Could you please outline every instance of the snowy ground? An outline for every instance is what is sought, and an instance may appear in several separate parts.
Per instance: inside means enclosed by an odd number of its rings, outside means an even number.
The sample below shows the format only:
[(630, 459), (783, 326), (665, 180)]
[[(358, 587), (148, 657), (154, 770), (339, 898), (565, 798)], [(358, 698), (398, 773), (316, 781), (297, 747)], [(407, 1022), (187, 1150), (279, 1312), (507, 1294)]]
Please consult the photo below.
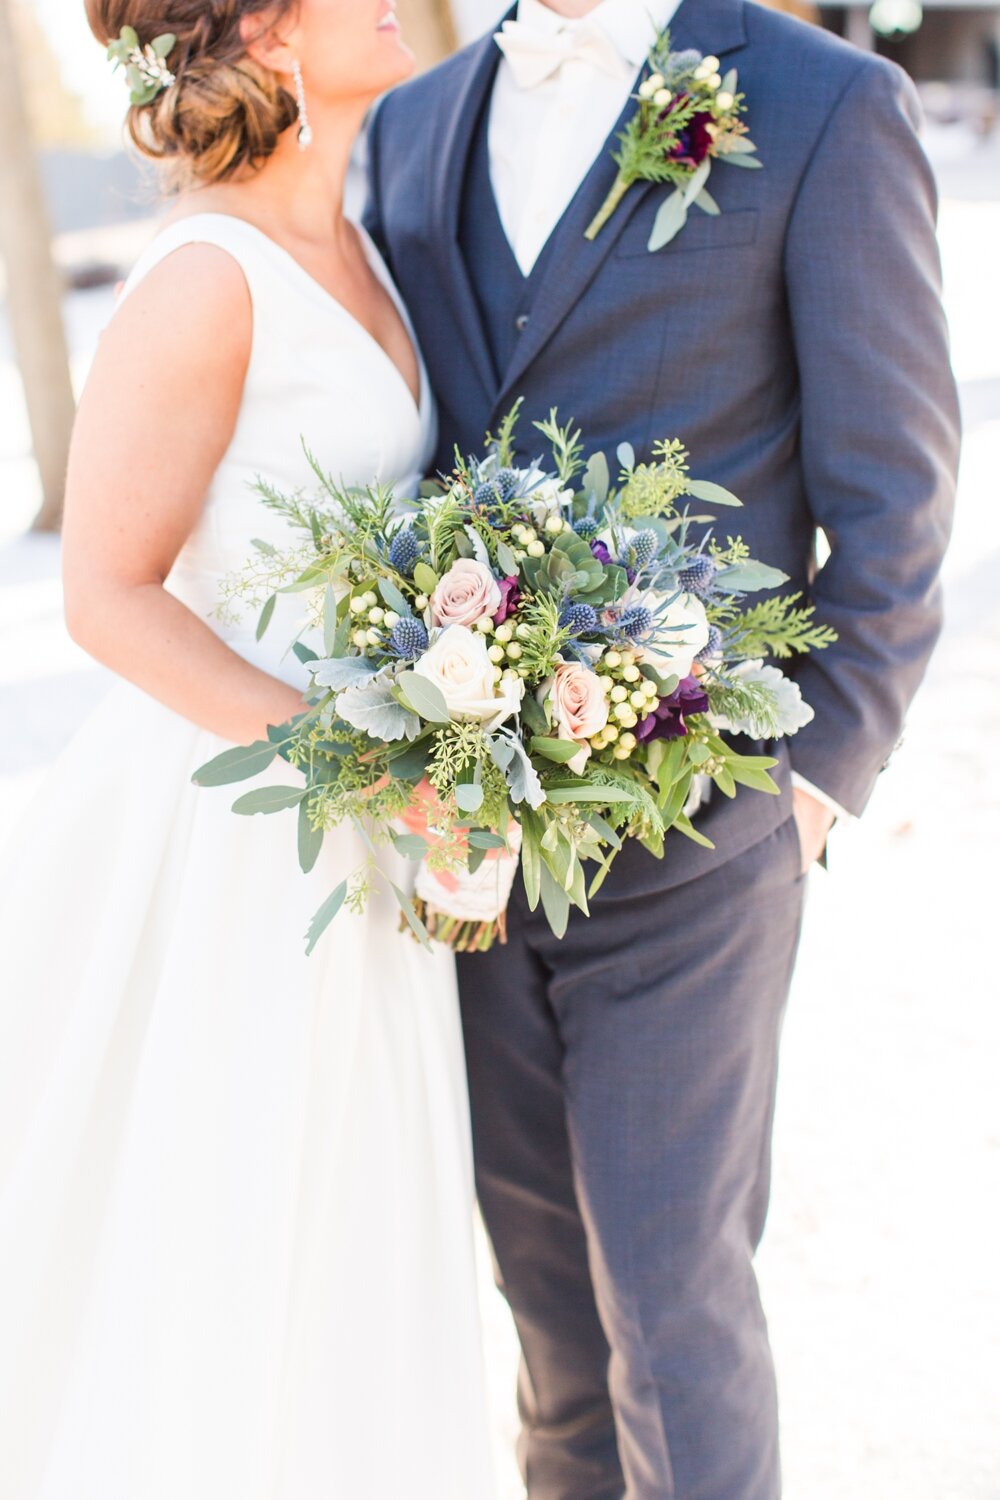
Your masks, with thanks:
[[(939, 131), (931, 142), (944, 190), (942, 229), (949, 306), (967, 430), (958, 527), (947, 570), (950, 623), (900, 750), (862, 825), (837, 832), (829, 876), (814, 877), (804, 943), (787, 1024), (777, 1134), (773, 1210), (760, 1266), (781, 1379), (788, 1500), (1000, 1500), (1000, 1301), (998, 1297), (1000, 1170), (1000, 992), (991, 947), (997, 888), (989, 873), (1000, 832), (1000, 795), (995, 748), (1000, 741), (1000, 213), (1000, 142), (986, 147), (958, 133)], [(20, 397), (0, 327), (0, 806), (1, 837), (39, 776), (104, 686), (105, 678), (67, 640), (60, 624), (57, 547), (49, 540), (21, 537), (35, 501)], [(510, 1456), (513, 1343), (509, 1322), (484, 1273), (484, 1298), (507, 1500), (521, 1495)], [(80, 373), (110, 305), (107, 293), (77, 294), (68, 310)]]

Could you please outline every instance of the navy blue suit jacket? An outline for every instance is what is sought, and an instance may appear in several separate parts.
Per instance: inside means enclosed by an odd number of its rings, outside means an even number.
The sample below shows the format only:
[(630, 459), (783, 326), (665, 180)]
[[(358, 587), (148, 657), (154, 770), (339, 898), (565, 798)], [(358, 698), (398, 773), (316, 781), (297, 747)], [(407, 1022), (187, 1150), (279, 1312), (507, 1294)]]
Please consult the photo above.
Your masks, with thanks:
[[(643, 458), (657, 438), (679, 436), (690, 450), (693, 474), (722, 482), (744, 499), (746, 509), (721, 516), (722, 529), (739, 529), (755, 555), (783, 569), (839, 634), (837, 645), (804, 661), (797, 674), (816, 719), (779, 748), (782, 799), (744, 793), (731, 804), (718, 797), (701, 822), (718, 847), (714, 855), (674, 837), (661, 870), (639, 849), (619, 861), (641, 885), (674, 884), (747, 847), (787, 815), (788, 763), (854, 813), (861, 812), (896, 741), (940, 628), (939, 567), (950, 527), (958, 449), (958, 415), (941, 302), (934, 182), (917, 138), (918, 109), (913, 87), (898, 69), (819, 30), (744, 0), (683, 0), (671, 30), (675, 48), (696, 47), (737, 68), (763, 170), (743, 171), (717, 163), (710, 182), (721, 216), (694, 211), (673, 243), (651, 255), (645, 246), (664, 187), (636, 184), (594, 243), (583, 232), (615, 177), (610, 138), (559, 225), (528, 323), (501, 378), (494, 374), (457, 231), (472, 129), (492, 86), (500, 53), (489, 35), (381, 101), (370, 134), (370, 194), (366, 221), (408, 303), (440, 406), (439, 468), (449, 469), (454, 444), (472, 452), (518, 395), (525, 397), (522, 450), (533, 450), (530, 420), (555, 407), (582, 424), (589, 448), (608, 451), (627, 438)], [(816, 540), (820, 528), (830, 542), (830, 560), (817, 571)]]

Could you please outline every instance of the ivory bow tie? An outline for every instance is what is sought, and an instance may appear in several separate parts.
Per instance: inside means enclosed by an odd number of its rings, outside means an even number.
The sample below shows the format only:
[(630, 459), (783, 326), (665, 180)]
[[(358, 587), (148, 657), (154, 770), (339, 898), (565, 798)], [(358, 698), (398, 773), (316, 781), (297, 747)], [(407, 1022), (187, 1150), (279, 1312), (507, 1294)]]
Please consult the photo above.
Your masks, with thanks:
[(623, 76), (625, 65), (617, 49), (603, 31), (594, 25), (580, 24), (555, 32), (542, 31), (517, 21), (507, 21), (494, 39), (508, 61), (516, 84), (523, 89), (533, 88), (558, 72), (566, 61), (583, 61), (616, 77)]

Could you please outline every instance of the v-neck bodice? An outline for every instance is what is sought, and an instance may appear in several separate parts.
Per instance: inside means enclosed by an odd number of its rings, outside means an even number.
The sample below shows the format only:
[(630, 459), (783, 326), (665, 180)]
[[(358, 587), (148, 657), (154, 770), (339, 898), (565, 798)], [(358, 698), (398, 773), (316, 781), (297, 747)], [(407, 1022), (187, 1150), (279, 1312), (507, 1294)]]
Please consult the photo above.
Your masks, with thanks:
[[(234, 434), (208, 488), (202, 513), (171, 571), (167, 586), (238, 650), (271, 670), (279, 669), (273, 653), (284, 650), (301, 622), (302, 598), (284, 595), (263, 643), (254, 641), (254, 619), (218, 621), (221, 579), (244, 566), (253, 553), (254, 538), (286, 547), (291, 537), (286, 522), (264, 506), (254, 489), (259, 478), (282, 490), (316, 493), (317, 483), (306, 448), (323, 471), (347, 486), (362, 486), (375, 480), (395, 486), (401, 497), (412, 496), (433, 454), (436, 420), (428, 379), (408, 314), (375, 247), (364, 232), (359, 230), (371, 267), (394, 300), (417, 351), (420, 376), (419, 405), (399, 368), (372, 334), (283, 247), (249, 222), (225, 214), (199, 214), (174, 221), (159, 233), (138, 262), (124, 289), (126, 297), (153, 268), (186, 244), (208, 243), (225, 250), (240, 266), (250, 294), (253, 322), (251, 353)], [(184, 443), (184, 431), (171, 435), (171, 442)], [(295, 662), (281, 672), (295, 677)]]

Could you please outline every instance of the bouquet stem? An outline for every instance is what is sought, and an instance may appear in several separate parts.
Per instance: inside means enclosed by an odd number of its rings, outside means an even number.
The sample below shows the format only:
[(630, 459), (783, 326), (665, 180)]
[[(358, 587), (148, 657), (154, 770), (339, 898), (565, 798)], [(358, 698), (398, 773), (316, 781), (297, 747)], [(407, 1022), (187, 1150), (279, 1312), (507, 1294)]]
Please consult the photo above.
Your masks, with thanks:
[(632, 183), (619, 174), (605, 200), (585, 232), (586, 239), (593, 241), (614, 212)]
[[(507, 940), (506, 912), (501, 913), (496, 919), (485, 921), (466, 920), (447, 915), (419, 898), (414, 898), (413, 904), (417, 915), (431, 938), (461, 953), (486, 952), (497, 943), (505, 944)], [(400, 931), (414, 935), (404, 915), (400, 922)]]

